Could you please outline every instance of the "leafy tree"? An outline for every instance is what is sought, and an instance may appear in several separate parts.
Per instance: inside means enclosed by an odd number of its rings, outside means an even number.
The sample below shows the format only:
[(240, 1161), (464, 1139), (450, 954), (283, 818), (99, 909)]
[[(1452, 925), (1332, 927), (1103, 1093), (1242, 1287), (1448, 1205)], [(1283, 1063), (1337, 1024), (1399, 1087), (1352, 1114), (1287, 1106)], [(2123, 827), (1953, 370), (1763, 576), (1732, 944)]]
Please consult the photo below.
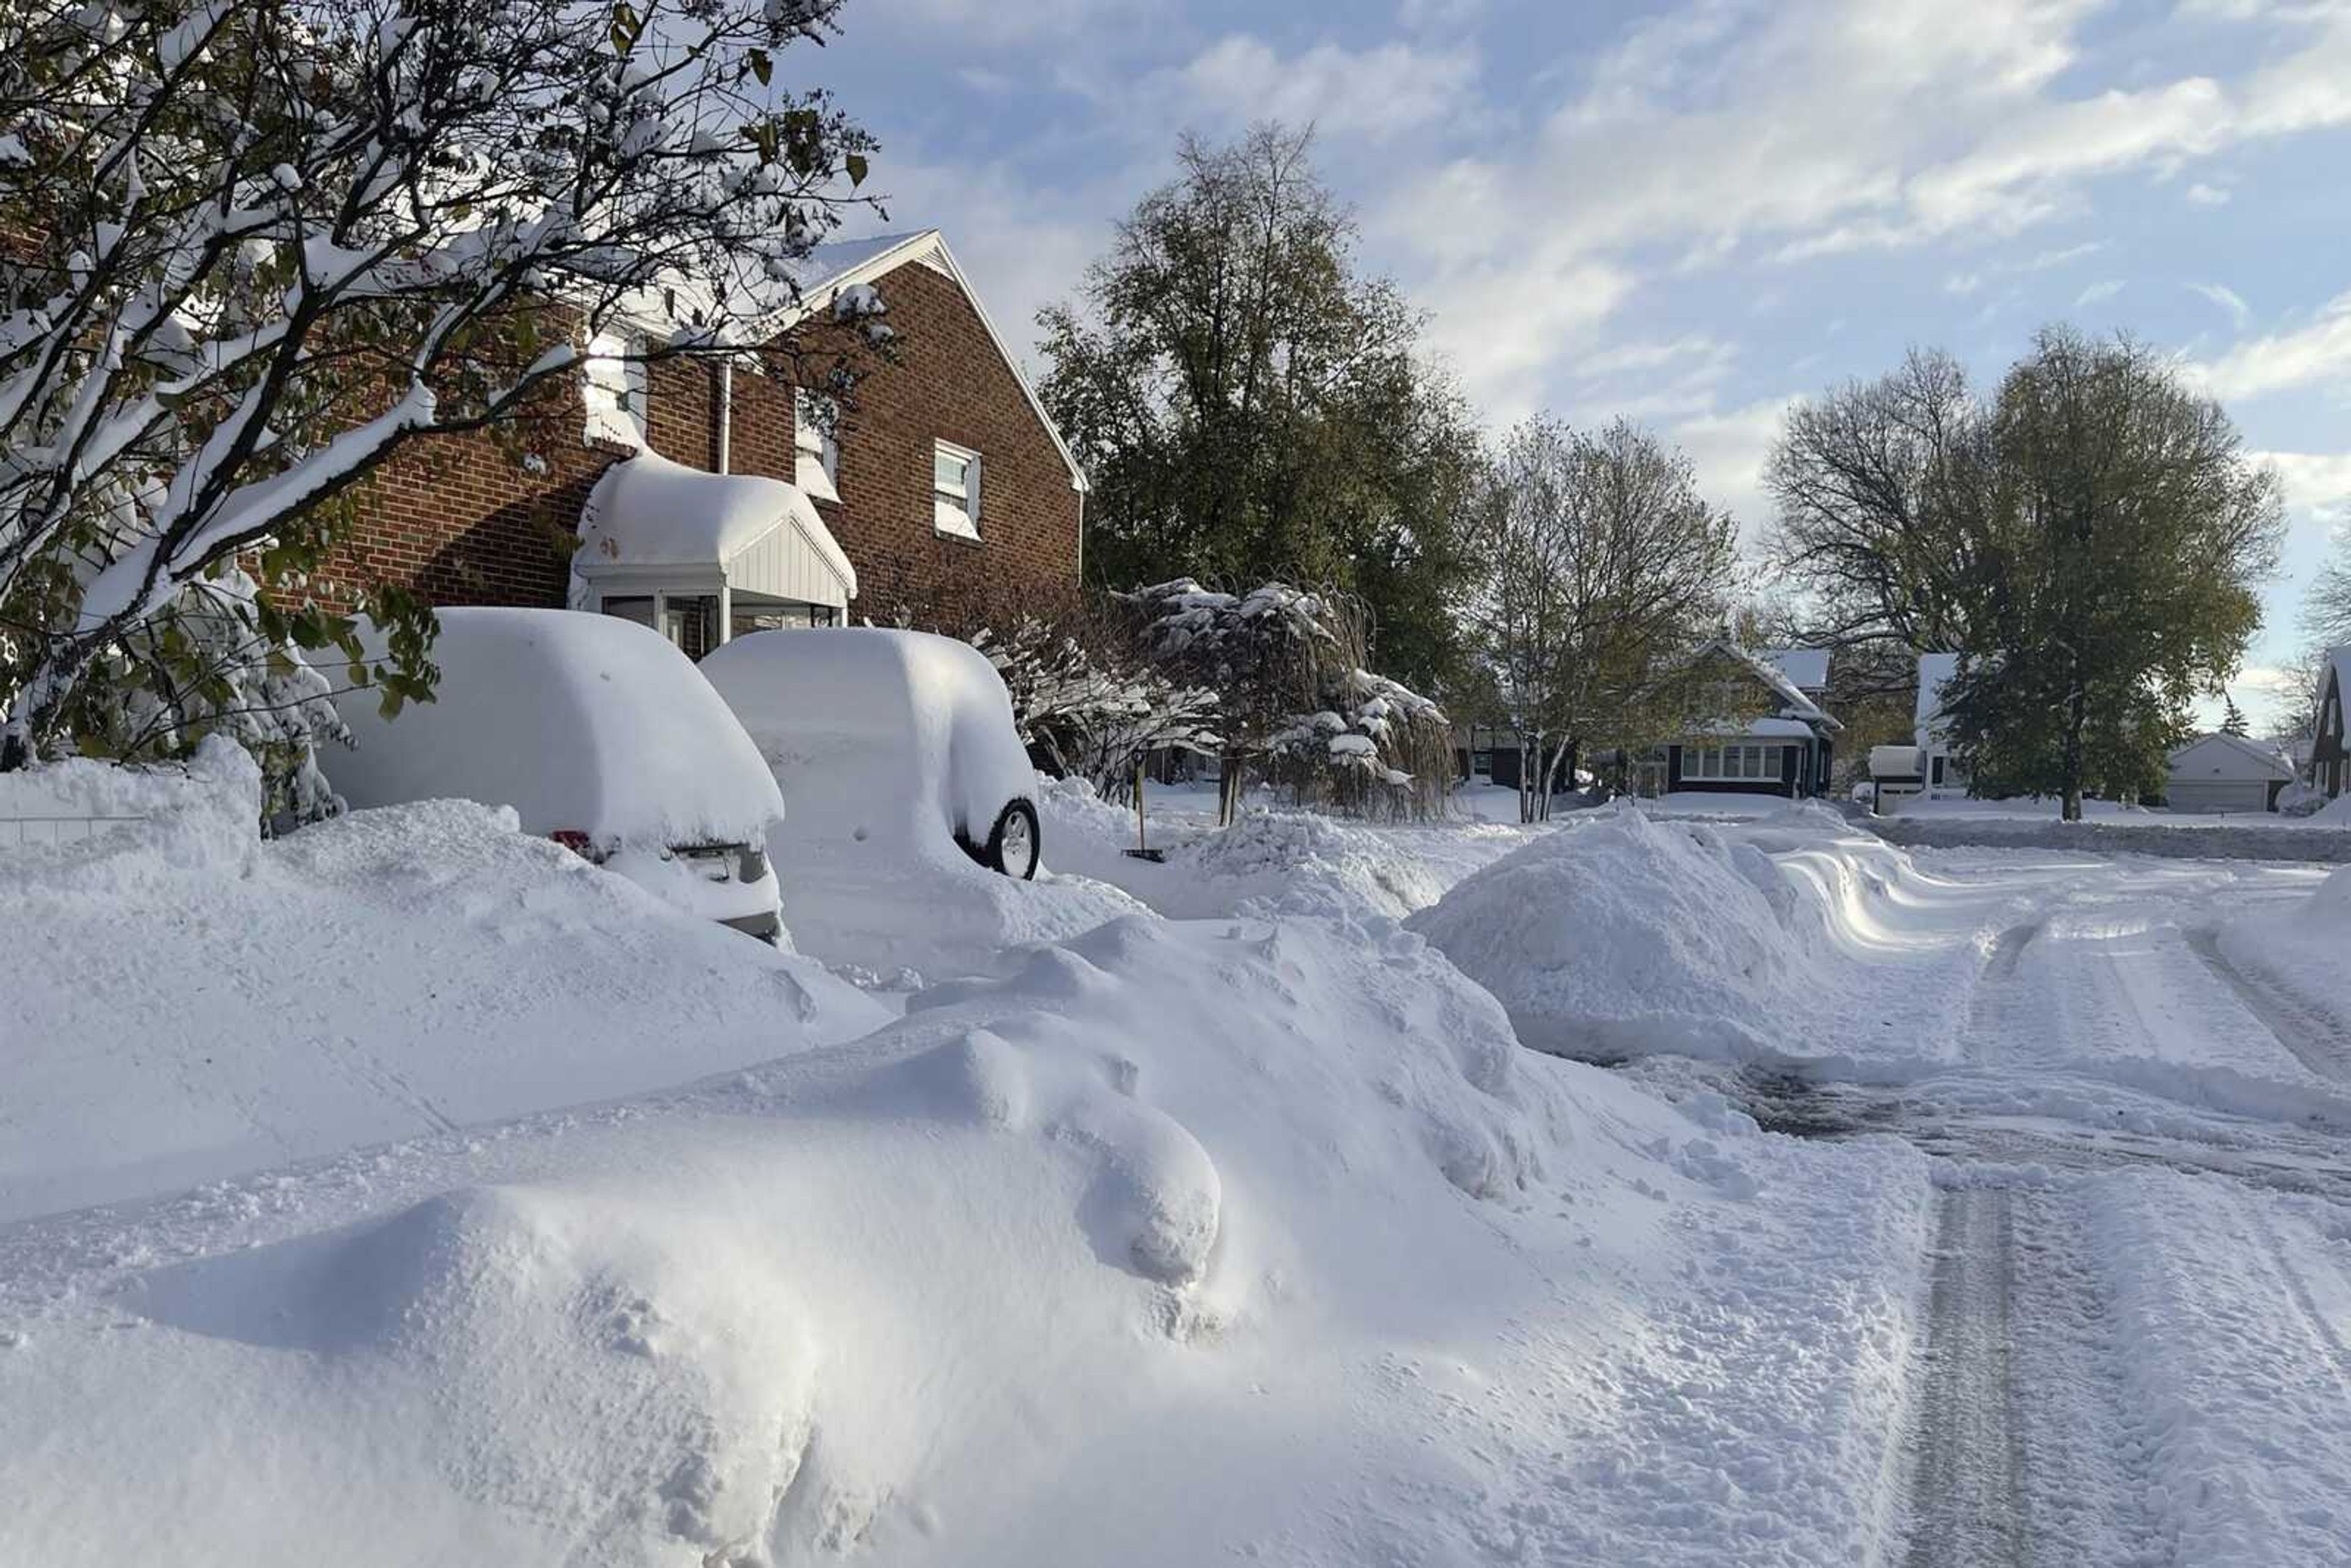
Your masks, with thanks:
[(1653, 744), (1679, 727), (1695, 698), (1683, 655), (1721, 627), (1731, 599), (1735, 534), (1732, 520), (1702, 499), (1689, 459), (1625, 421), (1589, 434), (1539, 417), (1513, 431), (1492, 465), (1475, 518), (1475, 539), (1485, 570), (1467, 617), (1473, 648), (1485, 671), (1492, 716), (1520, 737), (1522, 821), (1547, 817), (1552, 783), (1573, 768), (1579, 749), (1632, 748)]
[(2219, 728), (2220, 733), (2241, 738), (2249, 735), (2249, 724), (2245, 716), (2234, 702), (2232, 695), (2224, 692), (2224, 716)]
[[(234, 703), (201, 665), (221, 641), (178, 621), (219, 611), (202, 586), (238, 561), (261, 579), (248, 622), (266, 641), (360, 656), (352, 618), (304, 602), (298, 581), (319, 559), (355, 484), (417, 438), (506, 425), (579, 375), (589, 336), (619, 320), (651, 334), (643, 357), (727, 353), (790, 297), (791, 267), (831, 225), (863, 169), (868, 141), (818, 94), (771, 89), (776, 52), (828, 26), (840, 0), (621, 0), (605, 13), (564, 0), (23, 0), (0, 14), (0, 769), (24, 767), (68, 741), (103, 749), (145, 734), (167, 750), (226, 716), (159, 727), (122, 722), (140, 699), (202, 685)], [(372, 607), (394, 623), (393, 656), (361, 668), (394, 702), (429, 690), (429, 612), (390, 597)]]
[(2282, 525), (2276, 476), (2248, 460), (2235, 428), (2217, 404), (2190, 392), (2163, 357), (2126, 337), (2097, 341), (2062, 326), (2044, 329), (1986, 404), (1949, 355), (1918, 351), (1882, 382), (1850, 386), (1792, 413), (1769, 466), (1780, 514), (1772, 545), (1779, 563), (1815, 593), (1835, 632), (1963, 651), (1967, 658), (1945, 695), (1953, 741), (1979, 789), (2061, 795), (2067, 818), (2078, 818), (2085, 788), (2129, 795), (2160, 789), (2166, 753), (2184, 733), (2189, 703), (2232, 674), (2260, 617), (2254, 584), (2273, 567)]
[(2283, 524), (2276, 474), (2246, 457), (2237, 430), (2218, 404), (2189, 391), (2166, 359), (2127, 338), (2098, 340), (2056, 327), (2038, 335), (2032, 355), (2011, 371), (1989, 415), (1996, 470), (1973, 553), (1983, 595), (1972, 619), (1973, 653), (1947, 693), (1953, 743), (1976, 778), (2018, 792), (2060, 795), (2066, 820), (2078, 820), (2085, 788), (2122, 796), (2160, 791), (2167, 753), (2186, 735), (2189, 703), (2234, 673), (2261, 617), (2255, 583), (2273, 567)]
[(1390, 283), (1357, 273), (1353, 222), (1313, 172), (1310, 134), (1266, 126), (1228, 147), (1183, 139), (1178, 178), (1143, 198), (1081, 284), (1079, 301), (1043, 310), (1044, 398), (1090, 473), (1088, 563), (1096, 581), (1118, 587), (1182, 573), (1213, 580), (1327, 582), (1363, 602), (1381, 666), (1426, 687), (1455, 673), (1457, 602), (1470, 570), (1457, 520), (1474, 478), (1477, 441), (1464, 400), (1415, 354), (1421, 321)]

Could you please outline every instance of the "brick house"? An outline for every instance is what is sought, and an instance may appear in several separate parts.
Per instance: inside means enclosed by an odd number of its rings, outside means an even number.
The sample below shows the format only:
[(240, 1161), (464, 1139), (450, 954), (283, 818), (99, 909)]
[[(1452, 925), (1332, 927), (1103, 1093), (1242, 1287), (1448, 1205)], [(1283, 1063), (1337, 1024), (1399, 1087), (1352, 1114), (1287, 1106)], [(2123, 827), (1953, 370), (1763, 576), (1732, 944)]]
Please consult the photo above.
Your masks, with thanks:
[[(828, 431), (788, 377), (694, 360), (597, 360), (553, 406), (534, 412), (527, 450), (486, 435), (430, 438), (399, 454), (364, 485), (320, 585), (321, 597), (348, 599), (340, 584), (397, 581), (436, 603), (565, 606), (620, 614), (656, 626), (695, 655), (744, 631), (893, 617), (962, 592), (994, 597), (1075, 585), (1081, 565), (1084, 477), (937, 231), (923, 232), (818, 246), (801, 276), (802, 304), (777, 330), (828, 318), (837, 297), (871, 288), (886, 306), (895, 362), (875, 364)], [(626, 356), (626, 340), (601, 339), (590, 350)]]

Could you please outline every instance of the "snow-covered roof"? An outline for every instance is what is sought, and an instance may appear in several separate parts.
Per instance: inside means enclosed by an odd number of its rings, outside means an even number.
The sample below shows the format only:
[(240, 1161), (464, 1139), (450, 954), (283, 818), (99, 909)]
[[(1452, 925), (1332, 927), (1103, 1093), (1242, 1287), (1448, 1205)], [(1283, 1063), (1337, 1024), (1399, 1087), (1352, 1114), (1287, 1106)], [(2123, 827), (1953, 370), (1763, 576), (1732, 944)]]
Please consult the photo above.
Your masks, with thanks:
[(2168, 753), (2168, 769), (2174, 777), (2183, 776), (2289, 779), (2294, 776), (2291, 760), (2272, 747), (2222, 732), (2211, 732)]
[(1812, 738), (1814, 733), (1813, 727), (1801, 720), (1784, 717), (1767, 716), (1742, 723), (1729, 721), (1700, 727), (1695, 733), (1708, 736), (1743, 736), (1754, 738)]
[(1928, 653), (1918, 655), (1918, 685), (1915, 713), (1915, 724), (1922, 727), (1929, 724), (1940, 713), (1942, 690), (1957, 673), (1960, 655), (1955, 653)]
[(2325, 656), (2335, 674), (2337, 690), (2346, 707), (2351, 707), (2351, 643), (2329, 649)]
[(610, 466), (590, 491), (583, 508), (574, 569), (587, 577), (634, 567), (726, 566), (782, 530), (787, 554), (802, 554), (839, 588), (842, 605), (857, 594), (856, 573), (804, 492), (778, 479), (754, 475), (719, 475), (686, 466), (646, 450)]
[(1778, 669), (1790, 683), (1806, 693), (1823, 692), (1827, 686), (1831, 650), (1826, 648), (1792, 647), (1760, 651), (1759, 657)]
[(1773, 664), (1726, 639), (1718, 639), (1699, 650), (1699, 658), (1711, 652), (1719, 652), (1745, 667), (1782, 702), (1782, 717), (1807, 721), (1812, 725), (1839, 732), (1844, 727), (1815, 704)]

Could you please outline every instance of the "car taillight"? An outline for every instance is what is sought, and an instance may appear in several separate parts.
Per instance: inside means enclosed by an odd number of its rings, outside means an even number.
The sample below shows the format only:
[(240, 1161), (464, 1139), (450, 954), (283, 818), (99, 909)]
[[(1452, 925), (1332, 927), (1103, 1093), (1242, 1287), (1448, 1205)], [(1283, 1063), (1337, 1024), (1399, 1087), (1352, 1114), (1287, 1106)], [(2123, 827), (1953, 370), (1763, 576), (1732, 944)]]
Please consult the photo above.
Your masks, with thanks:
[(597, 854), (590, 836), (584, 831), (574, 829), (559, 829), (548, 834), (550, 840), (593, 863), (603, 858)]

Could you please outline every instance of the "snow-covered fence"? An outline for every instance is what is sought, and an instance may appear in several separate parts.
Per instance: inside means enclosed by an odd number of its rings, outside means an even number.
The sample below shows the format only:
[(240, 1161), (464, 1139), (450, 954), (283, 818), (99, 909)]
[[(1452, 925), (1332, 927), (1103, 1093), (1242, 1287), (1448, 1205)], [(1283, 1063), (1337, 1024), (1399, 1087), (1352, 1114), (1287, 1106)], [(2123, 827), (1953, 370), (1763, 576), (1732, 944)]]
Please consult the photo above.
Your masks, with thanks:
[(2132, 853), (2163, 857), (2351, 863), (2351, 830), (2279, 821), (2237, 823), (2179, 821), (2040, 821), (1956, 815), (1946, 818), (1863, 817), (1856, 821), (1889, 842), (1907, 847), (1967, 847), (2041, 848), (2105, 853)]

